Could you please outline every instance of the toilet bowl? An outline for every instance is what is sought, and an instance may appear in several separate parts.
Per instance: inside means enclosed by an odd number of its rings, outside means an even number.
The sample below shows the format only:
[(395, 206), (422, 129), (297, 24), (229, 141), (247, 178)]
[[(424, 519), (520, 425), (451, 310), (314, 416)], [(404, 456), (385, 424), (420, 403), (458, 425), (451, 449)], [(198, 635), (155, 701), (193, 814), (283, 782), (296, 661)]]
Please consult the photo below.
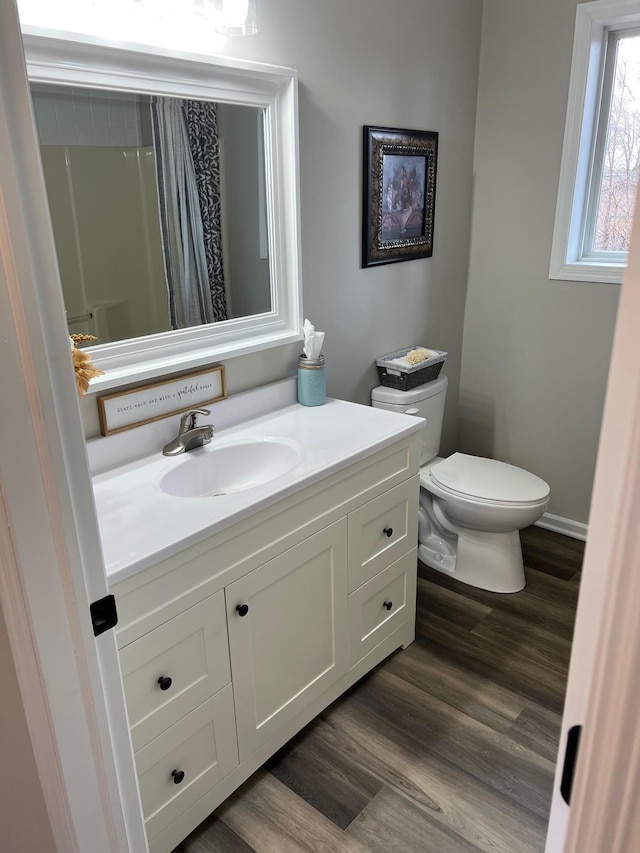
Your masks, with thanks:
[(549, 487), (546, 482), (532, 473), (500, 461), (458, 453), (444, 459), (438, 457), (447, 384), (447, 377), (442, 377), (406, 392), (380, 386), (372, 391), (372, 405), (425, 418), (421, 444), (420, 471), (419, 536), (418, 557), (427, 565), (472, 586), (496, 592), (517, 592), (526, 585), (520, 543), (519, 530), (534, 523), (545, 511), (549, 498)]

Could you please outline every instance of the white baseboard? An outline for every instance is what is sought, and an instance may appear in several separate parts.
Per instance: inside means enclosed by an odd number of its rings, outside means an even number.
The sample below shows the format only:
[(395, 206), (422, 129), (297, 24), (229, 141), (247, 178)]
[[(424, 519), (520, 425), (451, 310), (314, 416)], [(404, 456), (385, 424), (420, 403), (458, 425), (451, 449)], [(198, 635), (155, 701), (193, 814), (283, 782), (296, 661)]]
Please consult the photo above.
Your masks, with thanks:
[(545, 512), (541, 518), (534, 525), (547, 529), (584, 541), (587, 539), (588, 526), (586, 524)]

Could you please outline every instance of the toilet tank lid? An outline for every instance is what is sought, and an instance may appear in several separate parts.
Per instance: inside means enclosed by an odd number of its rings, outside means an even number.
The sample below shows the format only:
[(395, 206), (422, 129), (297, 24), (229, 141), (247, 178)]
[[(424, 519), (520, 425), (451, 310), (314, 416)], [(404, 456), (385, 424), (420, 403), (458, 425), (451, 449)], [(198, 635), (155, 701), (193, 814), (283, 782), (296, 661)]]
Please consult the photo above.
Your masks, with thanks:
[(434, 380), (409, 390), (404, 391), (384, 386), (379, 386), (373, 389), (371, 393), (371, 397), (372, 401), (399, 405), (409, 405), (429, 398), (446, 390), (448, 382), (447, 376), (441, 376)]
[(549, 496), (550, 489), (546, 482), (532, 473), (504, 462), (460, 453), (454, 454), (431, 468), (431, 476), (445, 488), (477, 498), (502, 502), (524, 503), (542, 501)]

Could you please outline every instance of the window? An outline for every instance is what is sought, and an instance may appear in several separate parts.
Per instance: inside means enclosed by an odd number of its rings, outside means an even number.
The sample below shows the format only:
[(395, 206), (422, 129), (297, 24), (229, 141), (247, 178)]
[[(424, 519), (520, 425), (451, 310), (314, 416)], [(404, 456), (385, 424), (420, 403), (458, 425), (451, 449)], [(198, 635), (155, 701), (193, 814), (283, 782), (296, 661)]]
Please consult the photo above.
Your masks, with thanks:
[(640, 169), (640, 0), (603, 0), (578, 5), (568, 106), (551, 260), (550, 278), (620, 283), (626, 264), (632, 218)]
[(640, 27), (629, 30), (612, 30), (608, 34), (598, 120), (593, 151), (583, 238), (582, 257), (586, 259), (625, 261), (628, 250), (640, 159)]

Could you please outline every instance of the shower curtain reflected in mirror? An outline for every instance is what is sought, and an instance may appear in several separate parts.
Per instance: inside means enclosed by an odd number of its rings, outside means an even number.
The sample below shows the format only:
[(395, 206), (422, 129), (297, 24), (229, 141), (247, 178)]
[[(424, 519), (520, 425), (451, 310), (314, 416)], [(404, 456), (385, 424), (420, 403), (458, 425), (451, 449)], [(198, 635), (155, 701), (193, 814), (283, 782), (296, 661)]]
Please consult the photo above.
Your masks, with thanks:
[(220, 159), (216, 103), (161, 97), (153, 97), (151, 103), (153, 134), (156, 161), (160, 216), (171, 325), (174, 330), (228, 319), (226, 302), (222, 248), (220, 183)]

